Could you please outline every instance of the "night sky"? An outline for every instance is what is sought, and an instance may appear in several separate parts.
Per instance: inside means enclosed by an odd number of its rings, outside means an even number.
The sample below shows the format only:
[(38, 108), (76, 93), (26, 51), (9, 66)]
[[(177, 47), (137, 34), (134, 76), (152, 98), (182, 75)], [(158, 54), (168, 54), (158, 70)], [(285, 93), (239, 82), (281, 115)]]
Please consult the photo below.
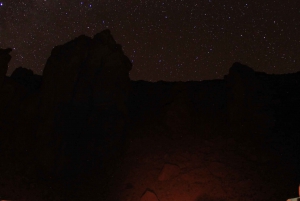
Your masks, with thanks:
[(278, 74), (296, 72), (300, 70), (300, 0), (253, 0), (249, 1), (229, 0), (126, 0), (4, 0), (0, 1), (0, 47), (5, 48), (9, 47), (14, 49), (11, 54), (13, 57), (9, 65), (8, 76), (19, 66), (31, 69), (37, 74), (42, 74), (45, 63), (50, 54), (53, 47), (67, 42), (82, 34), (92, 37), (97, 33), (105, 29), (110, 29), (117, 43), (121, 44), (125, 53), (133, 62), (133, 68), (130, 73), (131, 80), (166, 81), (196, 81), (222, 78), (234, 62), (238, 61), (251, 67), (255, 70)]

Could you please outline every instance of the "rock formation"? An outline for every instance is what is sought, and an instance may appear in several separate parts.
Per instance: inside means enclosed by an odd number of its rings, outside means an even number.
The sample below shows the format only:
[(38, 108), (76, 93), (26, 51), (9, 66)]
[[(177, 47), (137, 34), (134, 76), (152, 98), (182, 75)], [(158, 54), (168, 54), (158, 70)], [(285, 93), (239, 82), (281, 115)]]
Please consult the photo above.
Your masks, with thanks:
[[(120, 141), (124, 133), (125, 125), (127, 118), (127, 109), (125, 105), (130, 85), (129, 72), (131, 68), (130, 60), (125, 56), (120, 45), (116, 44), (108, 29), (95, 35), (93, 39), (83, 35), (63, 45), (54, 48), (46, 64), (43, 74), (43, 81), (41, 87), (41, 93), (39, 107), (40, 124), (38, 129), (37, 134), (41, 140), (40, 148), (48, 152), (49, 135), (54, 140), (53, 149), (56, 150), (60, 147), (65, 147), (62, 151), (68, 154), (78, 152), (84, 157), (84, 151), (88, 143), (83, 141), (94, 141), (94, 147), (103, 151), (112, 152), (110, 149), (116, 142)], [(47, 158), (44, 165), (49, 167), (50, 171), (54, 169), (56, 160), (61, 161), (64, 156), (59, 153), (51, 154), (53, 159)], [(44, 159), (42, 151), (41, 160)]]
[(13, 50), (10, 48), (6, 48), (8, 49), (0, 49), (0, 87), (1, 87), (4, 81), (4, 78), (7, 72), (8, 68), (8, 64), (11, 59), (11, 56), (8, 54)]
[(236, 125), (240, 124), (242, 125), (247, 124), (260, 125), (268, 128), (273, 125), (272, 122), (273, 121), (270, 107), (271, 103), (271, 98), (267, 88), (263, 87), (263, 85), (256, 75), (254, 70), (247, 66), (236, 62), (232, 66), (229, 70), (229, 74), (225, 76), (226, 85), (227, 89), (227, 103), (228, 117), (231, 122)]
[(39, 88), (41, 84), (42, 78), (43, 77), (39, 75), (35, 75), (32, 70), (27, 69), (22, 67), (18, 67), (13, 72), (10, 77), (11, 78), (18, 83), (23, 86), (32, 91), (37, 91)]
[[(198, 130), (200, 134), (217, 128), (221, 130), (227, 126), (231, 128), (238, 125), (251, 125), (255, 128), (269, 129), (273, 127), (284, 133), (288, 129), (299, 134), (300, 98), (299, 94), (300, 86), (300, 73), (285, 75), (272, 75), (256, 72), (248, 66), (235, 62), (223, 80), (213, 80), (197, 82), (166, 82), (162, 81), (154, 83), (143, 81), (130, 81), (129, 75), (132, 65), (129, 59), (124, 55), (121, 45), (117, 44), (108, 29), (96, 34), (93, 38), (82, 35), (67, 43), (54, 47), (45, 66), (42, 76), (36, 75), (30, 70), (21, 67), (16, 69), (10, 77), (6, 76), (11, 49), (0, 49), (0, 152), (2, 161), (10, 161), (0, 167), (0, 171), (5, 172), (9, 175), (27, 175), (44, 179), (59, 178), (70, 183), (80, 178), (85, 177), (86, 181), (93, 177), (93, 173), (98, 173), (106, 167), (107, 171), (111, 169), (107, 164), (113, 163), (124, 151), (122, 147), (125, 143), (127, 128), (136, 127), (136, 122), (143, 123), (152, 120), (154, 125), (161, 124), (169, 129), (170, 133), (178, 133), (185, 134), (196, 128), (206, 127), (207, 130)], [(289, 143), (299, 142), (291, 135), (287, 138), (278, 135), (273, 138), (279, 142), (283, 139), (292, 139)], [(103, 183), (107, 182), (105, 176), (107, 172), (103, 171)], [(232, 123), (227, 125), (227, 118)], [(84, 171), (87, 176), (80, 176)]]
[(242, 118), (246, 118), (249, 114), (249, 104), (254, 94), (255, 88), (255, 77), (254, 70), (247, 66), (243, 65), (239, 63), (234, 63), (229, 70), (229, 74), (225, 78), (228, 91), (227, 106), (228, 106), (229, 118), (232, 121), (236, 121)]
[[(58, 46), (53, 49), (44, 69), (43, 76), (34, 75), (32, 71), (21, 67), (16, 69), (9, 78), (5, 76), (10, 58), (10, 49), (0, 50), (0, 68), (2, 68), (0, 109), (1, 149), (7, 150), (5, 159), (11, 158), (15, 154), (19, 157), (14, 157), (14, 161), (18, 164), (24, 164), (20, 168), (26, 170), (30, 167), (32, 174), (38, 173), (39, 178), (48, 179), (56, 177), (71, 179), (75, 179), (83, 169), (87, 171), (98, 162), (102, 165), (110, 158), (117, 157), (118, 151), (125, 135), (127, 118), (127, 108), (125, 104), (130, 88), (129, 72), (132, 65), (130, 61), (124, 54), (120, 45), (115, 42), (109, 30), (104, 30), (91, 38), (83, 35), (63, 45)], [(91, 159), (87, 163), (86, 158)]]

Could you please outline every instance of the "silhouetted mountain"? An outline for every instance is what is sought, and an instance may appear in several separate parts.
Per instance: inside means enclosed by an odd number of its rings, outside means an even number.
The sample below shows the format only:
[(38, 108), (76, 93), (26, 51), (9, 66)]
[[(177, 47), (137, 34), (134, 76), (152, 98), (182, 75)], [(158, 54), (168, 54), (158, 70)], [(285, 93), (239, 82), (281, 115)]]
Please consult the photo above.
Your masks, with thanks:
[(42, 76), (34, 74), (33, 71), (25, 68), (19, 67), (20, 68), (16, 68), (14, 72), (11, 74), (10, 78), (11, 78), (18, 83), (33, 91), (38, 90), (41, 84), (42, 78)]
[[(32, 71), (21, 67), (17, 68), (10, 77), (5, 76), (12, 49), (0, 49), (0, 126), (1, 142), (0, 146), (2, 161), (6, 161), (5, 166), (1, 166), (1, 172), (5, 171), (9, 174), (25, 175), (55, 182), (59, 180), (64, 181), (68, 187), (70, 183), (85, 183), (99, 175), (103, 178), (102, 184), (107, 183), (110, 177), (110, 173), (119, 161), (128, 143), (129, 138), (127, 134), (128, 129), (138, 127), (145, 122), (153, 121), (158, 122), (174, 132), (174, 139), (178, 133), (190, 132), (197, 129), (201, 132), (211, 133), (206, 129), (224, 128), (227, 134), (238, 132), (242, 139), (252, 138), (242, 131), (246, 128), (251, 130), (251, 135), (261, 138), (272, 144), (276, 150), (292, 160), (297, 159), (300, 127), (300, 72), (286, 75), (271, 75), (261, 72), (256, 72), (248, 66), (238, 63), (234, 63), (222, 80), (216, 80), (181, 82), (170, 82), (160, 81), (155, 83), (144, 81), (130, 81), (129, 75), (132, 65), (129, 59), (124, 55), (121, 45), (117, 44), (108, 30), (104, 30), (92, 38), (82, 35), (65, 44), (54, 47), (48, 59), (42, 76), (35, 75)], [(17, 164), (18, 170), (14, 168)]]
[[(123, 53), (121, 46), (116, 44), (108, 29), (91, 38), (83, 35), (63, 45), (54, 48), (46, 64), (41, 81), (29, 70), (21, 68), (16, 69), (10, 78), (5, 77), (9, 55), (10, 49), (1, 51), (1, 67), (4, 80), (1, 92), (1, 132), (1, 150), (10, 150), (11, 145), (15, 146), (14, 153), (21, 157), (16, 158), (18, 164), (29, 165), (35, 163), (35, 170), (40, 178), (49, 179), (55, 177), (69, 182), (78, 176), (78, 171), (84, 169), (89, 170), (98, 161), (103, 162), (116, 155), (116, 151), (121, 145), (127, 117), (127, 109), (125, 105), (130, 84), (129, 73), (131, 66), (131, 62)], [(80, 166), (87, 155), (91, 158), (90, 163), (85, 163), (85, 167)], [(7, 154), (5, 158), (7, 160), (11, 155)], [(38, 88), (38, 91), (31, 91)]]

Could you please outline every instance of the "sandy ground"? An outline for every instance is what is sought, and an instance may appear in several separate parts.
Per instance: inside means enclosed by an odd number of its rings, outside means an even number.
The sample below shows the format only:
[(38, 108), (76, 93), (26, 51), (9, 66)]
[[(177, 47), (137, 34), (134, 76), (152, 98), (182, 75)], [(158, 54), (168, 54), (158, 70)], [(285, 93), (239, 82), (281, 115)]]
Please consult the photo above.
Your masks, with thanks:
[[(293, 181), (293, 168), (286, 165), (276, 152), (270, 148), (264, 138), (260, 137), (251, 137), (251, 131), (249, 127), (234, 131), (224, 130), (224, 127), (215, 127), (205, 128), (205, 135), (201, 133), (201, 129), (195, 127), (195, 129), (187, 132), (182, 131), (176, 132), (172, 131), (166, 127), (155, 122), (146, 126), (137, 126), (137, 129), (130, 131), (131, 141), (130, 139), (129, 148), (118, 170), (113, 176), (115, 181), (109, 200), (129, 201), (152, 200), (169, 201), (235, 200), (257, 200), (285, 200), (291, 197), (297, 197), (297, 191), (298, 187)], [(179, 171), (173, 170), (163, 170), (166, 164), (174, 165), (172, 167), (178, 167)], [(152, 192), (156, 196), (142, 196), (148, 192)], [(166, 177), (162, 182), (160, 177)]]
[(127, 148), (119, 157), (108, 159), (106, 163), (106, 171), (99, 171), (97, 164), (90, 170), (79, 177), (77, 182), (69, 181), (51, 181), (26, 183), (15, 180), (10, 184), (2, 184), (1, 190), (9, 195), (22, 195), (24, 200), (70, 200), (139, 201), (218, 201), (222, 200), (241, 201), (255, 200), (270, 201), (285, 200), (292, 197), (297, 197), (298, 187), (294, 180), (294, 169), (275, 151), (271, 149), (266, 139), (258, 134), (253, 135), (250, 127), (232, 130), (221, 125), (195, 124), (191, 130), (179, 129), (175, 131), (156, 121), (146, 121), (129, 128)]

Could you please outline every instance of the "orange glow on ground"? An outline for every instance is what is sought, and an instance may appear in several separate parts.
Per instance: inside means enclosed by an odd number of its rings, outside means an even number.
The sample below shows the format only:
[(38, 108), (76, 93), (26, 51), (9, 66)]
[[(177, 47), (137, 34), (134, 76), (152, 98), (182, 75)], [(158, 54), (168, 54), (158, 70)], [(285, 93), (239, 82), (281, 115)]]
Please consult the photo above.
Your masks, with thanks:
[[(143, 198), (146, 201), (203, 201), (242, 200), (246, 201), (261, 200), (274, 200), (275, 197), (285, 200), (290, 196), (282, 194), (288, 190), (283, 184), (291, 178), (288, 174), (280, 175), (275, 167), (282, 167), (276, 155), (259, 144), (252, 146), (258, 141), (251, 141), (243, 143), (237, 138), (226, 136), (225, 133), (215, 128), (210, 131), (211, 137), (206, 137), (198, 133), (175, 133), (156, 124), (149, 128), (140, 129), (131, 132), (143, 133), (142, 136), (131, 139), (129, 152), (120, 166), (120, 172), (116, 173), (115, 178), (114, 192), (119, 192), (112, 194), (111, 200), (128, 201), (140, 201), (147, 190), (153, 193), (156, 197)], [(173, 164), (179, 167), (178, 173), (175, 166), (165, 169), (165, 164)]]
[[(290, 197), (296, 197), (296, 194), (290, 194), (291, 188), (289, 182), (292, 177), (289, 173), (289, 169), (281, 163), (277, 155), (265, 148), (265, 144), (251, 139), (244, 141), (232, 132), (229, 136), (228, 131), (215, 127), (201, 127), (201, 124), (193, 130), (185, 133), (181, 131), (176, 132), (156, 122), (134, 127), (129, 130), (129, 138), (128, 149), (125, 153), (115, 172), (110, 175), (109, 191), (107, 201), (220, 201), (227, 200), (236, 201), (241, 200), (245, 201), (262, 200), (285, 200)], [(59, 184), (44, 184), (19, 192), (23, 197), (23, 201), (40, 201), (53, 200), (54, 198), (49, 196), (51, 189), (65, 193), (65, 189)], [(99, 192), (102, 177), (97, 174), (97, 166), (94, 171), (84, 175), (85, 183), (76, 187), (76, 190), (70, 191), (69, 195), (84, 195), (87, 200), (91, 194)], [(55, 200), (67, 200), (56, 195)], [(11, 184), (11, 189), (18, 184)], [(101, 197), (100, 193), (97, 197)]]

